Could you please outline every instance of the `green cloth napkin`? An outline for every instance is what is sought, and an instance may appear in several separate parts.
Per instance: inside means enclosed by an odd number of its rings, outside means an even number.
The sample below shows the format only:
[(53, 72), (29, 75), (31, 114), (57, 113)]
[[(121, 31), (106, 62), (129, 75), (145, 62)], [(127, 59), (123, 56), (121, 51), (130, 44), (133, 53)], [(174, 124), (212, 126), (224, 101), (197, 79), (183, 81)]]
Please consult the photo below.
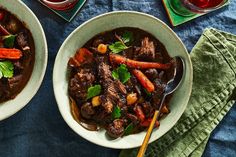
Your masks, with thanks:
[[(190, 54), (193, 66), (193, 87), (191, 96), (187, 108), (178, 122), (171, 130), (159, 139), (148, 146), (145, 157), (154, 157), (158, 156), (163, 157), (186, 157), (184, 156), (198, 157), (202, 155), (209, 137), (213, 130), (226, 114), (235, 102), (236, 96), (236, 36), (228, 33), (211, 28), (207, 28), (202, 35)], [(121, 152), (120, 157), (133, 157), (137, 155), (138, 147), (137, 149), (123, 150)]]

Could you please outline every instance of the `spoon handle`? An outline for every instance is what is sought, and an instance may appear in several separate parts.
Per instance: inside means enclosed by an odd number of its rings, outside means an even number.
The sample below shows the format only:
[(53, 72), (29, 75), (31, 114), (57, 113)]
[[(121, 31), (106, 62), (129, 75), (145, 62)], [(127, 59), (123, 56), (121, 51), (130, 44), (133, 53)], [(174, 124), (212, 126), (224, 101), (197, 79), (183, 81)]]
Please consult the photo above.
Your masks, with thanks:
[(149, 140), (151, 136), (154, 126), (155, 123), (158, 118), (159, 120), (160, 112), (158, 111), (162, 111), (161, 110), (163, 106), (166, 95), (165, 93), (162, 98), (161, 103), (159, 109), (159, 110), (155, 110), (154, 115), (151, 122), (146, 134), (142, 144), (137, 155), (137, 157), (143, 157), (145, 153), (146, 149), (148, 145)]
[(145, 137), (141, 147), (140, 147), (137, 157), (143, 157), (145, 153), (146, 149), (148, 145), (149, 140), (152, 133), (152, 131), (156, 121), (158, 113), (158, 109), (157, 111), (156, 109), (152, 120), (150, 125), (148, 129)]

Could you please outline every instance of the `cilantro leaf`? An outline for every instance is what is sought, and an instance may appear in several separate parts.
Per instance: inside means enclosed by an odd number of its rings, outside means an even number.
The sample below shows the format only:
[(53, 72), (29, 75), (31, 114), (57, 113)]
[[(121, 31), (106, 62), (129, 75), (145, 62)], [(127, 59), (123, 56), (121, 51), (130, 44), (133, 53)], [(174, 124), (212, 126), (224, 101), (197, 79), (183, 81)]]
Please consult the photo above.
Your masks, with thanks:
[(133, 123), (131, 123), (125, 128), (124, 133), (125, 136), (131, 134), (133, 131), (134, 127)]
[(13, 64), (9, 61), (3, 61), (1, 62), (0, 63), (0, 78), (5, 77), (5, 78), (9, 78), (13, 77), (14, 70), (13, 72), (14, 68)]
[(101, 92), (101, 85), (96, 85), (89, 87), (87, 93), (87, 100), (91, 98), (100, 94)]
[(119, 67), (112, 71), (112, 75), (114, 79), (118, 79), (123, 83), (125, 83), (130, 79), (131, 75), (128, 70), (126, 66), (127, 65), (121, 64)]
[(121, 110), (119, 106), (115, 106), (112, 113), (112, 117), (113, 119), (117, 119), (121, 117)]
[(13, 48), (14, 46), (16, 35), (6, 35), (8, 36), (4, 36), (4, 47), (9, 48)]
[(123, 42), (125, 43), (129, 43), (133, 41), (133, 34), (132, 33), (127, 31), (127, 32), (124, 33), (122, 37)]
[(110, 45), (109, 44), (109, 49), (114, 53), (118, 53), (128, 48), (128, 47), (121, 42), (119, 41), (118, 41), (114, 43)]

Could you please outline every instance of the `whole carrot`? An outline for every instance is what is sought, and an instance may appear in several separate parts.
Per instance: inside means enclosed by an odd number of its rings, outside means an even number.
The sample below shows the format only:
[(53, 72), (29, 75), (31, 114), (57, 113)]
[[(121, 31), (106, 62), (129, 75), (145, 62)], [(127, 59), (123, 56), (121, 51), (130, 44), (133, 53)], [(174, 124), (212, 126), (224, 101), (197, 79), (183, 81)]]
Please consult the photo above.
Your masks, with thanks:
[(149, 92), (153, 92), (155, 89), (155, 88), (152, 82), (147, 78), (145, 74), (144, 74), (139, 70), (135, 69), (132, 71), (133, 73), (139, 81), (144, 88)]
[(22, 52), (18, 49), (4, 48), (0, 48), (0, 59), (20, 59), (22, 56)]
[(145, 62), (133, 60), (126, 58), (120, 55), (114, 54), (110, 54), (110, 61), (118, 64), (124, 64), (131, 68), (144, 69), (154, 68), (159, 69), (164, 69), (162, 70), (169, 69), (171, 67), (171, 63), (161, 64), (163, 63), (151, 62)]

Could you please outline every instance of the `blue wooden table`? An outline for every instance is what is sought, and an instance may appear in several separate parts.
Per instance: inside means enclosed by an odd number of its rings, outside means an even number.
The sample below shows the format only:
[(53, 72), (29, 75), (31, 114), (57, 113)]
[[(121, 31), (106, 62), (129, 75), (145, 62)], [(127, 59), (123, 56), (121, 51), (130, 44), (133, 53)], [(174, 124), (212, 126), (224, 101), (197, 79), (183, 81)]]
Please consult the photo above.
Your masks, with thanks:
[[(36, 95), (26, 107), (12, 117), (0, 122), (0, 157), (75, 157), (79, 156), (94, 157), (117, 157), (120, 150), (104, 148), (93, 144), (80, 137), (69, 128), (62, 118), (57, 107), (53, 92), (52, 83), (52, 73), (54, 61), (58, 50), (65, 38), (78, 26), (85, 21), (97, 15), (114, 10), (132, 10), (139, 11), (151, 14), (159, 18), (169, 25), (170, 23), (160, 0), (89, 0), (72, 22), (68, 23), (54, 14), (35, 0), (22, 0), (29, 6), (39, 19), (44, 29), (47, 38), (49, 53), (49, 60), (45, 77), (41, 87)], [(189, 51), (190, 51), (197, 41), (204, 29), (209, 26), (236, 34), (236, 1), (232, 0), (230, 6), (204, 16), (173, 29), (183, 41)], [(213, 157), (217, 156), (224, 157), (232, 157), (236, 156), (236, 104), (233, 107), (214, 131), (211, 136), (203, 156), (206, 157)]]

